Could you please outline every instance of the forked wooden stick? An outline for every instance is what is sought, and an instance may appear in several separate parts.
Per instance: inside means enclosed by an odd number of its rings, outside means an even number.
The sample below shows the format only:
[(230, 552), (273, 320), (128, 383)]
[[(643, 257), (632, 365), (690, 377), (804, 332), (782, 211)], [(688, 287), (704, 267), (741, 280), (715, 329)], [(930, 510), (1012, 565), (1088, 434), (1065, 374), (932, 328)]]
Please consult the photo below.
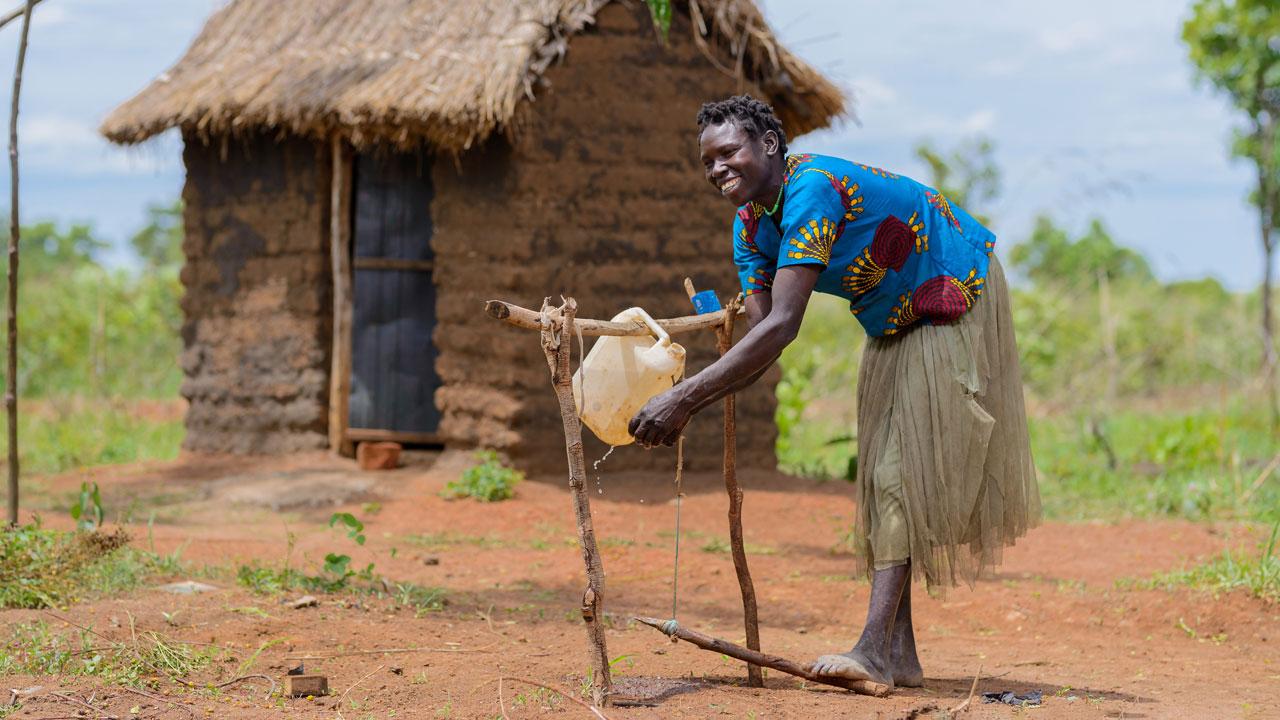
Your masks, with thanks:
[[(729, 501), (728, 518), (731, 552), (743, 602), (745, 637), (748, 649), (760, 651), (757, 604), (746, 556), (742, 523), (743, 492), (737, 481), (736, 470), (736, 395), (731, 393), (723, 397), (723, 477)], [(738, 310), (742, 308), (740, 297), (735, 297), (722, 311), (722, 324), (715, 328), (718, 354), (723, 357), (733, 345), (734, 323)], [(748, 687), (763, 687), (763, 676), (760, 666), (748, 663)], [(686, 277), (683, 285), (692, 302), (696, 292), (692, 279)]]
[(591, 648), (590, 656), (593, 673), (591, 691), (594, 705), (605, 706), (612, 686), (603, 624), (604, 572), (594, 533), (588, 492), (585, 488), (586, 473), (580, 424), (573, 395), (570, 357), (577, 306), (575, 300), (569, 296), (559, 308), (552, 308), (547, 297), (539, 314), (541, 341), (549, 367), (562, 418), (568, 459), (569, 477), (581, 550), (588, 580), (581, 607)]
[(888, 685), (862, 680), (851, 680), (814, 674), (808, 668), (788, 659), (745, 648), (739, 645), (703, 634), (672, 622), (648, 617), (634, 617), (638, 622), (650, 626), (678, 639), (684, 640), (702, 649), (723, 654), (756, 665), (771, 668), (809, 681), (847, 689), (859, 694), (881, 697), (885, 695), (892, 689)]

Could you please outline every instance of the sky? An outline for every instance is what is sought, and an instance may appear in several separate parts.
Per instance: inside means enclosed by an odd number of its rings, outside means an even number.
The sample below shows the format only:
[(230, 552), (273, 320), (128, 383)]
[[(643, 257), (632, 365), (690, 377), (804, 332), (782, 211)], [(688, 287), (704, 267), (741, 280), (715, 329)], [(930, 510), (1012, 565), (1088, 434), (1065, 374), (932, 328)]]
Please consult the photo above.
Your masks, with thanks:
[[(1100, 216), (1119, 242), (1142, 250), (1163, 280), (1214, 276), (1236, 290), (1256, 286), (1262, 274), (1256, 215), (1246, 201), (1252, 171), (1226, 153), (1232, 129), (1242, 121), (1223, 98), (1197, 83), (1179, 37), (1189, 0), (1077, 0), (1067, 3), (1014, 0), (763, 0), (760, 5), (784, 43), (853, 96), (857, 119), (795, 140), (792, 149), (837, 155), (929, 180), (913, 149), (923, 140), (945, 150), (979, 133), (994, 140), (1003, 193), (986, 211), (1005, 249), (1026, 237), (1036, 215), (1046, 213), (1075, 232), (1082, 231), (1092, 217)], [(35, 12), (22, 91), (20, 134), (22, 221), (88, 222), (119, 249), (145, 221), (147, 204), (170, 202), (179, 195), (183, 179), (179, 139), (171, 132), (138, 148), (116, 149), (96, 133), (103, 117), (178, 59), (220, 0), (46, 0)], [(0, 73), (11, 78), (19, 27), (15, 22), (0, 31)], [(0, 173), (0, 198), (8, 198), (8, 173)], [(107, 261), (125, 263), (126, 253), (117, 249)]]

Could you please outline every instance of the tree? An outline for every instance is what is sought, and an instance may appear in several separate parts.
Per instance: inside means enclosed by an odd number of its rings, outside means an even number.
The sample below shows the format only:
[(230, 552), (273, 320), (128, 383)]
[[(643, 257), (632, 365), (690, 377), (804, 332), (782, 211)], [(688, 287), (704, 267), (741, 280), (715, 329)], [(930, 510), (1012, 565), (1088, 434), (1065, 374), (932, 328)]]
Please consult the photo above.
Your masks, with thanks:
[(1251, 197), (1259, 212), (1260, 238), (1263, 250), (1262, 316), (1263, 364), (1271, 399), (1273, 422), (1280, 422), (1280, 407), (1275, 399), (1277, 360), (1272, 302), (1276, 221), (1280, 211), (1280, 164), (1276, 142), (1277, 124), (1280, 120), (1280, 6), (1273, 0), (1196, 0), (1190, 17), (1183, 26), (1183, 37), (1199, 76), (1230, 97), (1233, 104), (1249, 118), (1245, 131), (1238, 135), (1232, 153), (1251, 161), (1256, 169), (1256, 186)]
[(946, 155), (936, 149), (927, 141), (919, 143), (915, 149), (916, 156), (930, 167), (930, 185), (985, 224), (989, 224), (989, 218), (982, 214), (984, 208), (1000, 194), (1000, 174), (994, 160), (994, 144), (989, 138), (977, 136), (961, 142), (956, 148)]
[(1047, 215), (1039, 215), (1028, 239), (1014, 246), (1010, 252), (1010, 263), (1037, 283), (1073, 284), (1077, 282), (1094, 282), (1099, 276), (1110, 282), (1143, 281), (1152, 279), (1153, 275), (1146, 258), (1136, 251), (1116, 243), (1100, 219), (1093, 217), (1086, 232), (1074, 240)]
[(65, 230), (60, 229), (54, 221), (42, 221), (35, 224), (22, 226), (20, 233), (24, 246), (21, 269), (23, 278), (42, 278), (58, 273), (66, 274), (85, 265), (94, 263), (97, 255), (108, 247), (108, 243), (96, 237), (93, 228), (86, 224), (73, 224)]
[(182, 248), (183, 234), (183, 206), (181, 198), (168, 205), (152, 204), (147, 207), (148, 224), (131, 237), (130, 244), (147, 269), (155, 270), (179, 268), (183, 260)]

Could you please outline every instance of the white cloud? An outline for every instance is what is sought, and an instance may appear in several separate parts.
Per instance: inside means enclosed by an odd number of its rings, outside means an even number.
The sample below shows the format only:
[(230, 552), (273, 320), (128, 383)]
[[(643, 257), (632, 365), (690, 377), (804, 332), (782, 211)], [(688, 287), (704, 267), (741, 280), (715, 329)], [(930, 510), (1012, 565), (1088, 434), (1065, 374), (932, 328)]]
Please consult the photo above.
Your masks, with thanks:
[(856, 105), (860, 108), (888, 105), (895, 103), (898, 99), (898, 94), (893, 88), (874, 77), (863, 77), (852, 82)]
[(1047, 51), (1054, 53), (1066, 53), (1082, 48), (1094, 43), (1100, 38), (1102, 33), (1096, 24), (1084, 21), (1078, 21), (1057, 27), (1051, 26), (1041, 29), (1037, 34), (1037, 41), (1040, 47)]
[(992, 77), (1008, 77), (1016, 75), (1023, 69), (1024, 63), (1023, 59), (1007, 56), (1000, 56), (979, 63), (974, 67), (979, 73)]
[(68, 21), (71, 16), (64, 5), (52, 3), (43, 3), (34, 9), (32, 20), (32, 26), (38, 29), (60, 25)]
[(994, 125), (996, 118), (996, 114), (994, 110), (988, 108), (979, 110), (974, 112), (960, 122), (960, 128), (967, 134), (972, 134), (985, 133), (989, 132)]
[(19, 149), (23, 165), (35, 169), (58, 172), (77, 177), (148, 175), (180, 168), (178, 154), (163, 140), (140, 148), (126, 149), (112, 145), (99, 135), (93, 125), (82, 119), (58, 114), (42, 114), (21, 118), (19, 130)]

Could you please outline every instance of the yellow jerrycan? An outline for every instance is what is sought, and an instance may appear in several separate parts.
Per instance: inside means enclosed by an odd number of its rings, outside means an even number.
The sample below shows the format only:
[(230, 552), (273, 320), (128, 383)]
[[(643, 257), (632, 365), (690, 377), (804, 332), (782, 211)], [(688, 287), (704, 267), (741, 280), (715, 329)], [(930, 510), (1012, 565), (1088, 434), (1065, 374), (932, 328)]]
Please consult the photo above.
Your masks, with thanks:
[(671, 387), (683, 373), (686, 352), (682, 346), (671, 341), (669, 334), (641, 308), (633, 307), (613, 316), (612, 322), (644, 324), (656, 339), (645, 336), (602, 336), (596, 342), (573, 377), (573, 390), (577, 412), (584, 423), (598, 438), (612, 446), (622, 446), (635, 441), (628, 431), (628, 423), (647, 401)]

